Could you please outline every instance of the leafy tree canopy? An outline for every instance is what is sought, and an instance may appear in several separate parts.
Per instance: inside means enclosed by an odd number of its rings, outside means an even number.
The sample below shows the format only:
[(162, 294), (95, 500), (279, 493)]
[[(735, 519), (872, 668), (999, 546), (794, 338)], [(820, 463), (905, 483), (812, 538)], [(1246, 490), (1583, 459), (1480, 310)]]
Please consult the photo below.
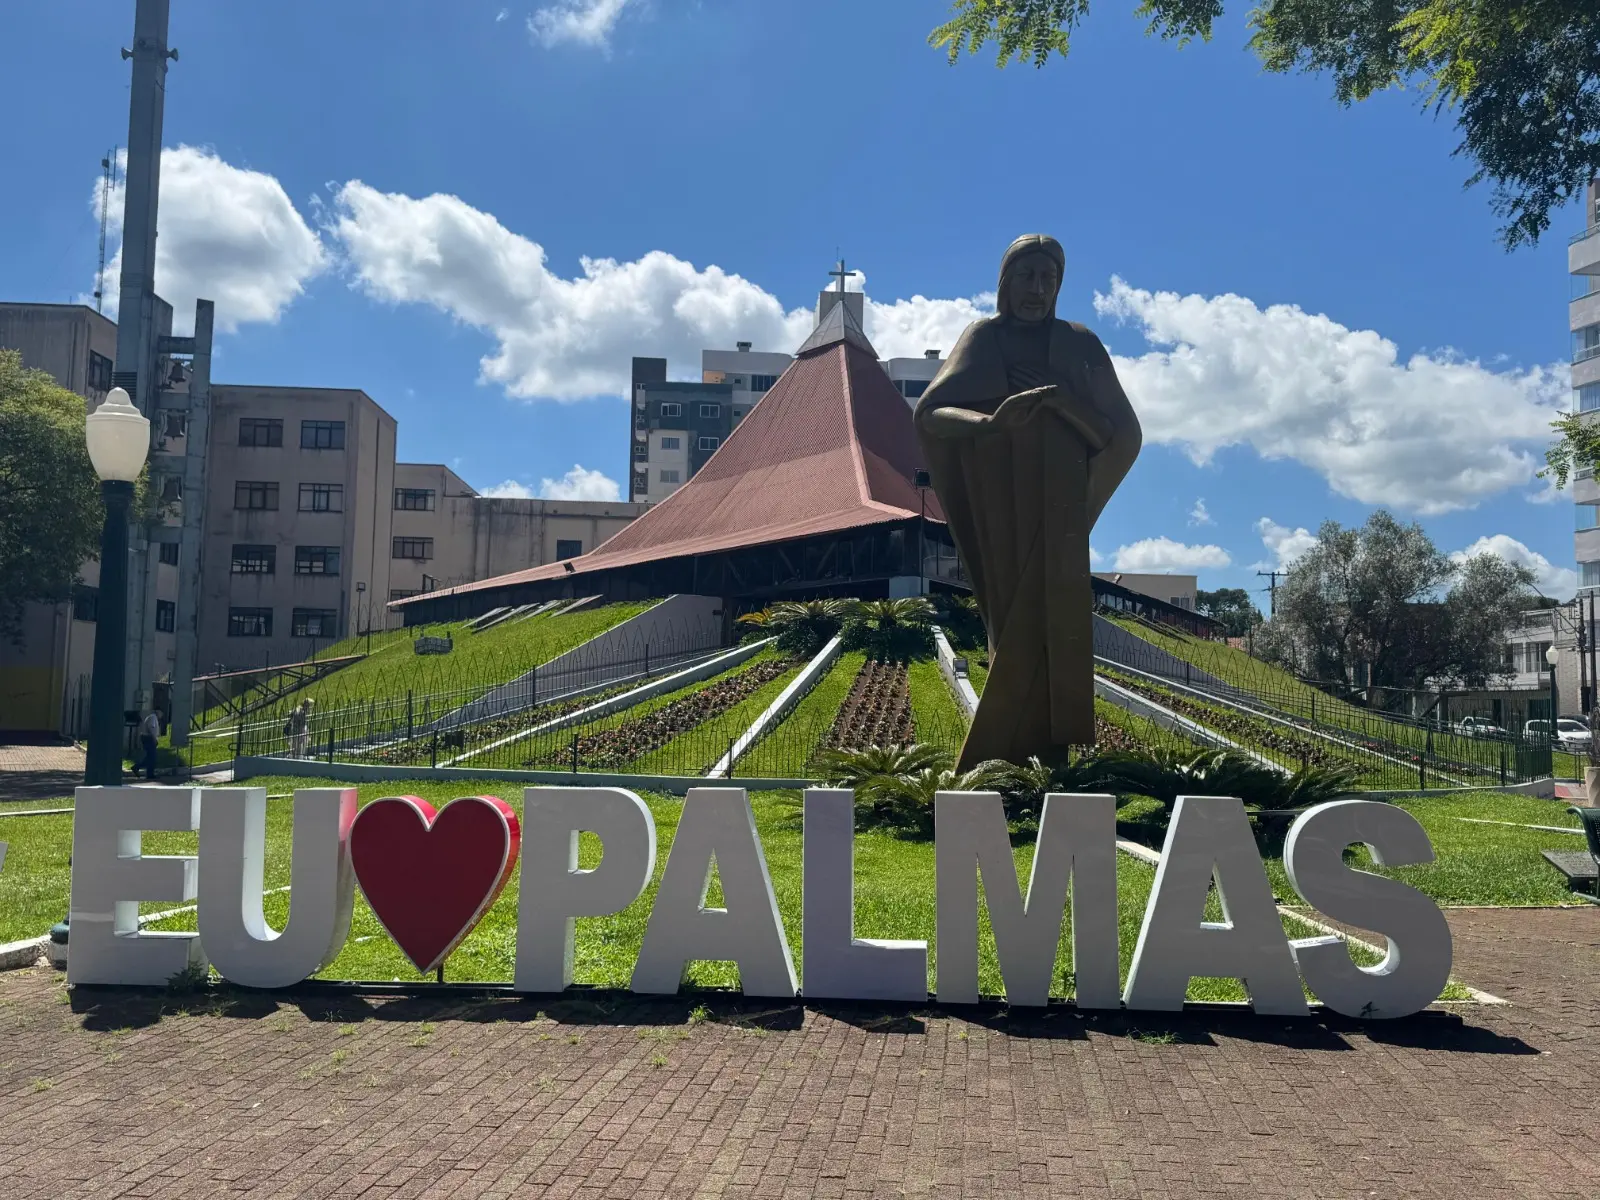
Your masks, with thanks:
[(1196, 595), (1196, 606), (1200, 612), (1221, 622), (1228, 637), (1243, 637), (1262, 620), (1262, 616), (1252, 602), (1246, 590), (1241, 588), (1226, 588), (1213, 591), (1199, 590)]
[[(1336, 100), (1346, 106), (1388, 89), (1417, 87), (1434, 111), (1452, 111), (1462, 139), (1455, 152), (1477, 164), (1467, 183), (1494, 181), (1493, 210), (1506, 221), (1500, 232), (1506, 248), (1535, 243), (1550, 225), (1550, 213), (1573, 199), (1600, 170), (1600, 5), (1593, 0), (1267, 0), (1250, 11), (1251, 47), (1268, 70), (1284, 74), (1295, 70), (1332, 75)], [(946, 50), (951, 63), (994, 43), (999, 66), (1026, 61), (1042, 68), (1051, 57), (1068, 55), (1071, 32), (1088, 13), (1088, 0), (954, 0), (952, 18), (932, 31), (929, 42)], [(1143, 0), (1135, 14), (1147, 20), (1147, 32), (1184, 45), (1195, 38), (1208, 41), (1223, 9), (1221, 0)]]
[(20, 636), (23, 607), (31, 601), (55, 602), (67, 598), (78, 579), (81, 562), (97, 554), (102, 512), (98, 481), (85, 448), (85, 404), (81, 397), (57, 385), (48, 373), (23, 367), (19, 351), (0, 350), (0, 636), (15, 640)]
[(1403, 525), (1380, 509), (1362, 527), (1345, 529), (1331, 520), (1320, 527), (1317, 545), (1293, 565), (1278, 590), (1276, 614), (1257, 634), (1257, 651), (1306, 677), (1364, 688), (1414, 689), (1446, 679), (1467, 686), (1483, 686), (1503, 670), (1503, 646), (1520, 613), (1535, 604), (1532, 572), (1485, 553), (1458, 563), (1442, 553), (1418, 524)]

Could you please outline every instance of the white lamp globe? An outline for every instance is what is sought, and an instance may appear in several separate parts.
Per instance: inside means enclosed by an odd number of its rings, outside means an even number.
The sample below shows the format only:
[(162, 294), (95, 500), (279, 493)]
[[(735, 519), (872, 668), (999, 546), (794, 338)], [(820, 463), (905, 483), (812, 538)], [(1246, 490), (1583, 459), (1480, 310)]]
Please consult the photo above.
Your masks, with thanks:
[(1549, 666), (1554, 667), (1557, 665), (1559, 657), (1558, 652), (1554, 646), (1550, 646), (1545, 653), (1545, 659)]
[(136, 480), (147, 459), (149, 444), (149, 421), (131, 403), (127, 392), (121, 388), (113, 388), (98, 408), (88, 415), (86, 422), (86, 440), (88, 453), (97, 475), (104, 481), (132, 482)]

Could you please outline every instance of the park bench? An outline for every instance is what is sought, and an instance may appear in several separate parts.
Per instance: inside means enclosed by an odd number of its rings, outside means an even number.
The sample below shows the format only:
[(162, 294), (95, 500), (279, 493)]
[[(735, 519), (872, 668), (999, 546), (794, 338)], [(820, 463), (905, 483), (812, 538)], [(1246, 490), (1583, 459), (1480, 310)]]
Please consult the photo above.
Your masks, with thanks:
[(1587, 845), (1584, 851), (1545, 850), (1541, 855), (1566, 877), (1570, 886), (1575, 889), (1586, 884), (1600, 900), (1600, 808), (1572, 806), (1568, 810), (1579, 817)]

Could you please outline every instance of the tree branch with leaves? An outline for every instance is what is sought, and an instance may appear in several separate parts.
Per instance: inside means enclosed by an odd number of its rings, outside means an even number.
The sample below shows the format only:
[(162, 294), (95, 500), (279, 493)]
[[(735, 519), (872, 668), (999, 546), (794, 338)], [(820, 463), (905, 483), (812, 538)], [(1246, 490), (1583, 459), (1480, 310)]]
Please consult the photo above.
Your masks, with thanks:
[[(1453, 112), (1462, 139), (1454, 153), (1477, 164), (1466, 184), (1490, 180), (1494, 186), (1491, 208), (1506, 221), (1499, 233), (1507, 249), (1534, 244), (1550, 225), (1551, 214), (1575, 198), (1600, 171), (1600, 5), (1593, 0), (1269, 0), (1250, 11), (1250, 46), (1269, 72), (1330, 74), (1336, 100), (1346, 107), (1386, 90), (1416, 88), (1435, 113)], [(1069, 55), (1071, 33), (1088, 13), (1088, 0), (954, 0), (951, 19), (931, 32), (929, 43), (946, 51), (951, 64), (994, 44), (999, 66), (1026, 61), (1041, 69), (1053, 57)], [(1144, 0), (1135, 13), (1147, 21), (1146, 32), (1183, 46), (1196, 39), (1208, 42), (1223, 8), (1220, 0)]]

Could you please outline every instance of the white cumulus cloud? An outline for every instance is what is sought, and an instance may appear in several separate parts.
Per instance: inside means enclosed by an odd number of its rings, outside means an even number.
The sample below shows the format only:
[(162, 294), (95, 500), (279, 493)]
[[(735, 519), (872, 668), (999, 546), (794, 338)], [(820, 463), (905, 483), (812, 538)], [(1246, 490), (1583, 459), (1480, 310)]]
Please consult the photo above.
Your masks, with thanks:
[(532, 488), (515, 480), (508, 479), (498, 484), (482, 489), (480, 495), (489, 498), (511, 498), (520, 499), (533, 498), (535, 493)]
[(1207, 509), (1203, 498), (1198, 498), (1189, 514), (1189, 524), (1194, 526), (1209, 525), (1214, 523), (1213, 519)]
[(1255, 528), (1272, 557), (1269, 561), (1257, 564), (1257, 569), (1285, 570), (1316, 546), (1318, 538), (1304, 527), (1290, 528), (1279, 524), (1264, 516), (1255, 523)]
[[(281, 313), (329, 263), (321, 238), (304, 220), (275, 176), (230, 165), (208, 150), (182, 145), (162, 150), (155, 269), (156, 292), (174, 307), (174, 327), (186, 333), (192, 326), (195, 298), (215, 300), (217, 329), (228, 333), (249, 322), (275, 322)], [(104, 308), (115, 319), (122, 257), (121, 230), (125, 197), (121, 182), (111, 192), (108, 216), (109, 229), (116, 234), (117, 249), (106, 270)], [(102, 189), (97, 182), (93, 194), (94, 211), (98, 213)], [(119, 154), (119, 164), (125, 164), (125, 151)]]
[[(427, 304), (491, 335), (498, 345), (480, 361), (481, 379), (519, 397), (567, 400), (626, 393), (632, 355), (664, 356), (679, 377), (698, 378), (700, 350), (749, 340), (757, 350), (794, 351), (813, 328), (812, 307), (789, 309), (757, 284), (713, 264), (702, 268), (659, 250), (631, 262), (583, 257), (580, 276), (567, 280), (548, 270), (544, 248), (455, 196), (436, 194), (419, 199), (380, 191), (354, 180), (337, 190), (330, 226), (358, 283), (369, 295), (386, 302)], [(992, 295), (935, 301), (918, 296), (888, 304), (867, 303), (867, 332), (884, 357), (920, 356), (925, 349), (948, 350), (965, 324), (992, 309)]]
[(1225, 549), (1213, 544), (1185, 544), (1163, 536), (1145, 539), (1119, 547), (1114, 554), (1114, 570), (1138, 573), (1143, 572), (1191, 572), (1203, 569), (1221, 569), (1231, 565), (1231, 557)]
[(545, 47), (553, 47), (565, 43), (571, 43), (604, 49), (609, 46), (610, 37), (621, 16), (633, 0), (560, 0), (539, 10), (528, 18), (527, 25), (530, 34)]
[(559, 479), (545, 478), (541, 480), (538, 496), (545, 499), (584, 501), (617, 501), (621, 499), (619, 483), (597, 470), (590, 470), (576, 464)]
[(1141, 290), (1113, 277), (1109, 293), (1094, 297), (1100, 315), (1135, 325), (1155, 350), (1116, 364), (1149, 440), (1180, 447), (1201, 465), (1227, 446), (1247, 445), (1267, 459), (1293, 459), (1322, 474), (1336, 493), (1373, 505), (1389, 505), (1429, 515), (1473, 506), (1490, 495), (1531, 482), (1551, 421), (1568, 404), (1566, 367), (1495, 370), (1446, 350), (1401, 360), (1394, 343), (1369, 330), (1354, 330), (1289, 304), (1261, 308), (1240, 295), (1203, 296)]
[(1578, 572), (1573, 569), (1555, 564), (1520, 541), (1504, 533), (1481, 537), (1467, 547), (1452, 553), (1449, 557), (1458, 562), (1486, 553), (1492, 554), (1512, 564), (1526, 567), (1534, 573), (1536, 587), (1545, 595), (1560, 600), (1570, 599), (1575, 593), (1579, 582)]

